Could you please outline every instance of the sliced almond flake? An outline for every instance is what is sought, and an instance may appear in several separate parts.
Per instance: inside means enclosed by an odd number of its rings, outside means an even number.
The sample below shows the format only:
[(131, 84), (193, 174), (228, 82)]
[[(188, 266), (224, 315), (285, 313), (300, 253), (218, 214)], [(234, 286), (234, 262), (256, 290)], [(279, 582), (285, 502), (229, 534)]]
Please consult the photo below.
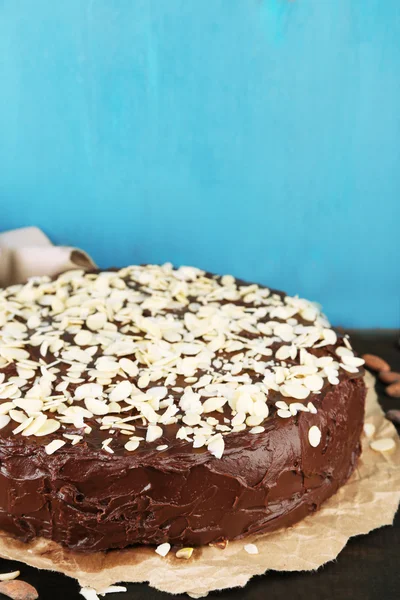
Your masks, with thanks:
[(30, 369), (22, 367), (17, 367), (18, 376), (27, 380), (31, 379), (36, 376), (36, 372), (34, 369)]
[(115, 360), (108, 356), (104, 357), (102, 356), (97, 359), (96, 364), (97, 372), (101, 372), (104, 375), (109, 374), (114, 376), (116, 372), (120, 370), (120, 364)]
[(343, 341), (345, 345), (348, 349), (352, 350), (352, 348), (349, 340), (347, 335), (345, 335), (345, 338), (344, 336)]
[(35, 436), (40, 437), (48, 435), (55, 432), (56, 431), (60, 428), (61, 424), (60, 422), (54, 419), (47, 419), (47, 420), (37, 432), (36, 430)]
[(244, 549), (247, 553), (251, 555), (255, 555), (259, 553), (257, 546), (254, 544), (246, 544), (244, 547)]
[(80, 595), (84, 597), (85, 599), (86, 600), (100, 600), (98, 595), (97, 594), (95, 589), (90, 587), (84, 587), (80, 589)]
[(354, 356), (354, 352), (350, 349), (346, 347), (341, 346), (335, 349), (335, 353), (340, 357), (347, 356)]
[(280, 346), (278, 350), (276, 351), (275, 355), (278, 360), (286, 360), (290, 357), (291, 353), (291, 348), (292, 347), (283, 345), (284, 346)]
[(28, 359), (30, 355), (27, 351), (21, 348), (13, 347), (0, 347), (0, 356), (10, 361)]
[(287, 403), (283, 401), (276, 401), (275, 404), (276, 408), (284, 410), (289, 410), (289, 407)]
[(129, 440), (124, 446), (127, 451), (132, 451), (136, 450), (139, 446), (140, 442), (136, 440)]
[(294, 332), (293, 327), (286, 323), (278, 323), (274, 328), (274, 335), (278, 337), (284, 341), (284, 342), (288, 342), (292, 341), (295, 336)]
[(341, 368), (347, 372), (352, 373), (358, 373), (359, 371), (358, 367), (346, 364), (341, 363), (340, 366)]
[(20, 571), (13, 571), (15, 572), (1, 573), (0, 576), (0, 581), (8, 581), (13, 580), (19, 577), (20, 575)]
[(111, 454), (115, 453), (109, 445), (113, 440), (113, 438), (108, 438), (102, 442), (102, 449), (107, 452)]
[(236, 427), (243, 424), (246, 419), (246, 413), (244, 412), (239, 412), (232, 418), (231, 423), (233, 427)]
[(203, 404), (203, 412), (206, 413), (212, 412), (221, 408), (226, 404), (227, 400), (226, 398), (222, 397), (211, 397), (206, 400)]
[(292, 397), (298, 399), (305, 399), (310, 394), (310, 390), (305, 386), (299, 383), (289, 382), (281, 386), (280, 390), (283, 395), (288, 397)]
[(187, 560), (191, 558), (194, 549), (191, 547), (185, 547), (178, 550), (175, 555), (178, 559), (185, 559)]
[(97, 312), (89, 316), (86, 321), (87, 328), (93, 331), (97, 331), (102, 329), (106, 323), (107, 321), (107, 316), (105, 313), (101, 313)]
[(216, 436), (208, 443), (207, 448), (210, 453), (214, 456), (219, 459), (221, 459), (224, 452), (224, 448), (225, 446), (224, 441), (222, 437), (223, 436), (219, 437), (220, 433), (218, 436)]
[(152, 442), (158, 439), (163, 436), (163, 432), (162, 428), (157, 425), (152, 425), (150, 424), (147, 429), (146, 440), (148, 442)]
[(336, 344), (337, 339), (337, 335), (335, 331), (331, 329), (323, 329), (322, 333), (325, 340), (329, 345), (332, 345)]
[(290, 410), (278, 409), (277, 411), (277, 415), (282, 418), (288, 418), (292, 416), (292, 414)]
[(107, 403), (102, 401), (95, 398), (85, 398), (84, 402), (87, 409), (89, 411), (94, 415), (104, 415), (108, 414), (109, 411), (109, 407)]
[(364, 359), (354, 356), (347, 356), (345, 355), (341, 357), (342, 359), (342, 363), (347, 366), (358, 367), (359, 367), (365, 364), (365, 363)]
[(82, 436), (73, 434), (63, 434), (63, 438), (64, 437), (69, 440), (71, 440), (71, 445), (73, 445), (73, 446), (80, 442), (83, 438)]
[(396, 444), (395, 440), (392, 438), (381, 438), (370, 442), (370, 446), (372, 450), (383, 453), (387, 452), (391, 452), (395, 450)]
[(10, 422), (11, 421), (11, 417), (5, 414), (1, 414), (0, 417), (0, 430), (7, 426)]
[(169, 552), (171, 548), (171, 545), (168, 543), (163, 543), (156, 547), (155, 552), (159, 555), (163, 557), (165, 557)]
[(28, 418), (23, 411), (16, 409), (10, 409), (9, 411), (9, 415), (13, 421), (15, 421), (19, 423), (22, 423)]
[(113, 423), (113, 428), (118, 429), (124, 430), (126, 431), (130, 431), (130, 434), (136, 430), (135, 426), (127, 423)]
[(34, 417), (29, 417), (20, 424), (17, 428), (13, 430), (13, 434), (16, 434), (21, 433), (25, 429), (30, 426), (33, 421), (34, 421)]
[(43, 401), (39, 399), (33, 398), (18, 398), (13, 401), (15, 406), (25, 411), (29, 416), (32, 414), (37, 413), (41, 411), (43, 407)]
[(311, 391), (318, 391), (322, 389), (324, 385), (324, 381), (322, 377), (318, 375), (309, 375), (304, 378), (302, 382), (307, 389)]
[(13, 384), (3, 384), (0, 389), (0, 399), (7, 399), (12, 398), (15, 394), (19, 392), (17, 385)]
[(45, 450), (46, 454), (51, 455), (54, 453), (66, 444), (67, 443), (63, 440), (54, 440), (45, 446)]
[(105, 588), (103, 588), (98, 592), (102, 596), (113, 593), (123, 592), (127, 592), (127, 587), (123, 586), (118, 586), (112, 585)]
[(374, 424), (372, 423), (364, 423), (363, 430), (365, 435), (369, 438), (373, 438), (375, 434), (376, 428)]
[(89, 346), (93, 340), (93, 336), (92, 332), (84, 329), (82, 329), (75, 335), (74, 339), (74, 343), (78, 346)]
[(120, 382), (114, 387), (109, 396), (111, 402), (119, 402), (124, 400), (129, 397), (132, 392), (133, 388), (132, 384), (129, 381), (125, 380)]
[(314, 425), (309, 429), (308, 434), (308, 438), (309, 442), (312, 447), (316, 447), (320, 444), (321, 438), (321, 433), (320, 429), (316, 426)]
[(253, 434), (257, 434), (261, 433), (265, 431), (265, 428), (262, 426), (255, 426), (249, 430), (249, 433)]
[(311, 402), (310, 401), (307, 405), (308, 410), (313, 414), (317, 414), (317, 409), (313, 403)]
[(160, 445), (156, 447), (156, 450), (159, 451), (163, 451), (167, 449), (168, 449), (168, 445), (164, 444), (165, 445)]
[(27, 323), (28, 328), (31, 329), (36, 329), (39, 327), (40, 323), (40, 319), (38, 315), (31, 315), (28, 320)]
[(196, 424), (200, 423), (201, 418), (199, 414), (193, 413), (185, 413), (182, 419), (182, 420), (186, 425), (191, 426), (198, 425)]
[(252, 415), (246, 418), (246, 424), (250, 427), (257, 426), (261, 424), (264, 420), (264, 416), (260, 416)]
[(47, 415), (42, 413), (35, 417), (35, 418), (33, 422), (22, 432), (22, 436), (28, 436), (33, 435), (43, 426), (47, 419)]
[(15, 406), (14, 402), (3, 402), (5, 403), (0, 403), (0, 415), (4, 415), (6, 414), (15, 407)]

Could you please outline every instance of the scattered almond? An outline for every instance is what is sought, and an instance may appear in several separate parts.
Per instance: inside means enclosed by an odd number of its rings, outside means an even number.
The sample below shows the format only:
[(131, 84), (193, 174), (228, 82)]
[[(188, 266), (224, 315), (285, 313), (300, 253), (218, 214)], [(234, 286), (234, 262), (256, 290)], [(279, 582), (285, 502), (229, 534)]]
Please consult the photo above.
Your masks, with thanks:
[(10, 581), (0, 582), (0, 593), (9, 598), (13, 600), (37, 600), (39, 596), (37, 591), (34, 587), (27, 583), (23, 581), (19, 580), (14, 580)]
[(363, 429), (365, 434), (367, 438), (373, 438), (375, 433), (376, 429), (375, 425), (371, 423), (364, 423)]
[(388, 452), (390, 452), (394, 450), (396, 445), (394, 439), (390, 438), (381, 438), (370, 443), (370, 446), (372, 450), (383, 453)]
[(163, 557), (165, 557), (169, 552), (171, 548), (171, 545), (168, 543), (164, 543), (157, 546), (157, 548), (155, 550), (156, 553)]
[(178, 558), (182, 558), (187, 560), (190, 559), (193, 553), (193, 548), (189, 547), (179, 549), (176, 553), (176, 557)]
[(247, 553), (251, 555), (255, 555), (258, 554), (258, 549), (256, 545), (254, 544), (248, 544), (244, 546), (244, 549)]
[(371, 354), (365, 354), (361, 357), (364, 359), (366, 367), (374, 371), (381, 371), (386, 372), (391, 370), (389, 364), (384, 360), (378, 356)]
[(7, 581), (16, 579), (20, 575), (20, 571), (16, 571), (12, 572), (0, 574), (0, 581)]
[(400, 425), (400, 410), (394, 409), (392, 409), (386, 412), (386, 418), (396, 425)]
[(384, 383), (389, 384), (394, 383), (398, 381), (400, 381), (400, 373), (396, 372), (388, 371), (382, 371), (380, 372), (379, 373), (379, 379)]
[(400, 381), (393, 383), (386, 388), (386, 392), (390, 397), (399, 398), (400, 398)]

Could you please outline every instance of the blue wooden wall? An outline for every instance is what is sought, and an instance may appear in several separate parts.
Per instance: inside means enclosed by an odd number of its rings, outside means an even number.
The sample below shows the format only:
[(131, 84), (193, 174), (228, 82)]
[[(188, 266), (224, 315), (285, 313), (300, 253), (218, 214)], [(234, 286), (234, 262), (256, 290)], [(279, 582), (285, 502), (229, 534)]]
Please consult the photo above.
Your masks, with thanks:
[(88, 250), (101, 266), (167, 261), (194, 265), (255, 280), (321, 301), (333, 322), (350, 326), (398, 326), (400, 311), (400, 0), (0, 0), (0, 230), (37, 223), (57, 243), (75, 244)]

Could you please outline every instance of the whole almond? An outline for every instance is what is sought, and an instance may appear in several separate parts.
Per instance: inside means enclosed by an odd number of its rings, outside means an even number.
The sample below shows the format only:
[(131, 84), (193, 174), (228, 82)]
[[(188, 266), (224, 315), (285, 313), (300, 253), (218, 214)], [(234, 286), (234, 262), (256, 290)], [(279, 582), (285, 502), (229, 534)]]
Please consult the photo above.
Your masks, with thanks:
[(384, 360), (378, 356), (370, 354), (365, 354), (361, 357), (364, 359), (366, 367), (374, 371), (381, 371), (385, 372), (391, 370), (389, 364)]
[(400, 381), (400, 373), (396, 372), (388, 371), (382, 371), (380, 372), (379, 373), (379, 379), (383, 382), (387, 384), (396, 383), (394, 382)]
[(18, 580), (14, 580), (10, 581), (0, 582), (0, 593), (4, 595), (12, 600), (37, 600), (39, 596), (36, 589), (32, 586), (24, 581)]
[(400, 381), (398, 381), (390, 385), (386, 388), (386, 392), (390, 397), (399, 398), (400, 398)]
[(386, 412), (386, 418), (396, 425), (400, 425), (400, 410), (394, 409), (392, 409)]

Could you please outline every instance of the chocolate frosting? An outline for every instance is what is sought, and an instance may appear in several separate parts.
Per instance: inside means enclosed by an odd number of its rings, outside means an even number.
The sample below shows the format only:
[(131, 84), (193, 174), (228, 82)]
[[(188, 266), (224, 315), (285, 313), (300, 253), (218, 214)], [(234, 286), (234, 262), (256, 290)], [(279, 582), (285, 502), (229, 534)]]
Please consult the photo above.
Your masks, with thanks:
[[(358, 374), (341, 373), (339, 384), (334, 386), (326, 382), (322, 393), (309, 397), (318, 409), (318, 413), (300, 412), (291, 419), (280, 419), (273, 408), (264, 423), (264, 431), (253, 435), (246, 430), (225, 436), (225, 452), (220, 460), (203, 448), (193, 448), (192, 443), (176, 438), (177, 424), (167, 426), (161, 439), (141, 446), (134, 452), (127, 452), (124, 447), (126, 439), (117, 432), (113, 444), (114, 454), (102, 451), (102, 443), (110, 434), (95, 427), (78, 445), (67, 445), (50, 456), (45, 453), (45, 444), (60, 437), (59, 432), (40, 438), (12, 435), (16, 424), (9, 423), (0, 433), (0, 528), (25, 542), (41, 535), (76, 551), (92, 552), (138, 544), (158, 544), (166, 542), (177, 545), (193, 546), (240, 538), (252, 533), (272, 531), (292, 524), (313, 512), (345, 483), (354, 469), (361, 450), (360, 442), (364, 413), (365, 387), (361, 370)], [(318, 426), (322, 434), (320, 445), (315, 448), (308, 442), (308, 432), (312, 425)], [(314, 352), (321, 355), (334, 354), (334, 346)], [(167, 445), (165, 450), (156, 450), (161, 445)], [(212, 414), (222, 420), (223, 414)], [(281, 399), (277, 392), (274, 400)]]
[[(345, 482), (353, 471), (360, 452), (360, 439), (364, 411), (365, 387), (361, 378), (353, 378), (342, 382), (325, 394), (317, 414), (301, 413), (294, 419), (268, 419), (264, 433), (253, 435), (243, 432), (227, 436), (226, 452), (220, 461), (203, 450), (195, 450), (186, 441), (178, 441), (166, 451), (160, 452), (150, 448), (127, 456), (121, 451), (111, 456), (87, 444), (66, 447), (59, 453), (47, 456), (42, 446), (20, 437), (3, 437), (0, 449), (0, 528), (25, 541), (41, 535), (75, 550), (93, 551), (125, 547), (136, 543), (155, 544), (166, 542), (182, 545), (200, 545), (244, 536), (250, 533), (271, 531), (292, 524), (313, 512)], [(323, 432), (320, 446), (312, 449), (307, 440), (307, 430), (315, 423)]]

